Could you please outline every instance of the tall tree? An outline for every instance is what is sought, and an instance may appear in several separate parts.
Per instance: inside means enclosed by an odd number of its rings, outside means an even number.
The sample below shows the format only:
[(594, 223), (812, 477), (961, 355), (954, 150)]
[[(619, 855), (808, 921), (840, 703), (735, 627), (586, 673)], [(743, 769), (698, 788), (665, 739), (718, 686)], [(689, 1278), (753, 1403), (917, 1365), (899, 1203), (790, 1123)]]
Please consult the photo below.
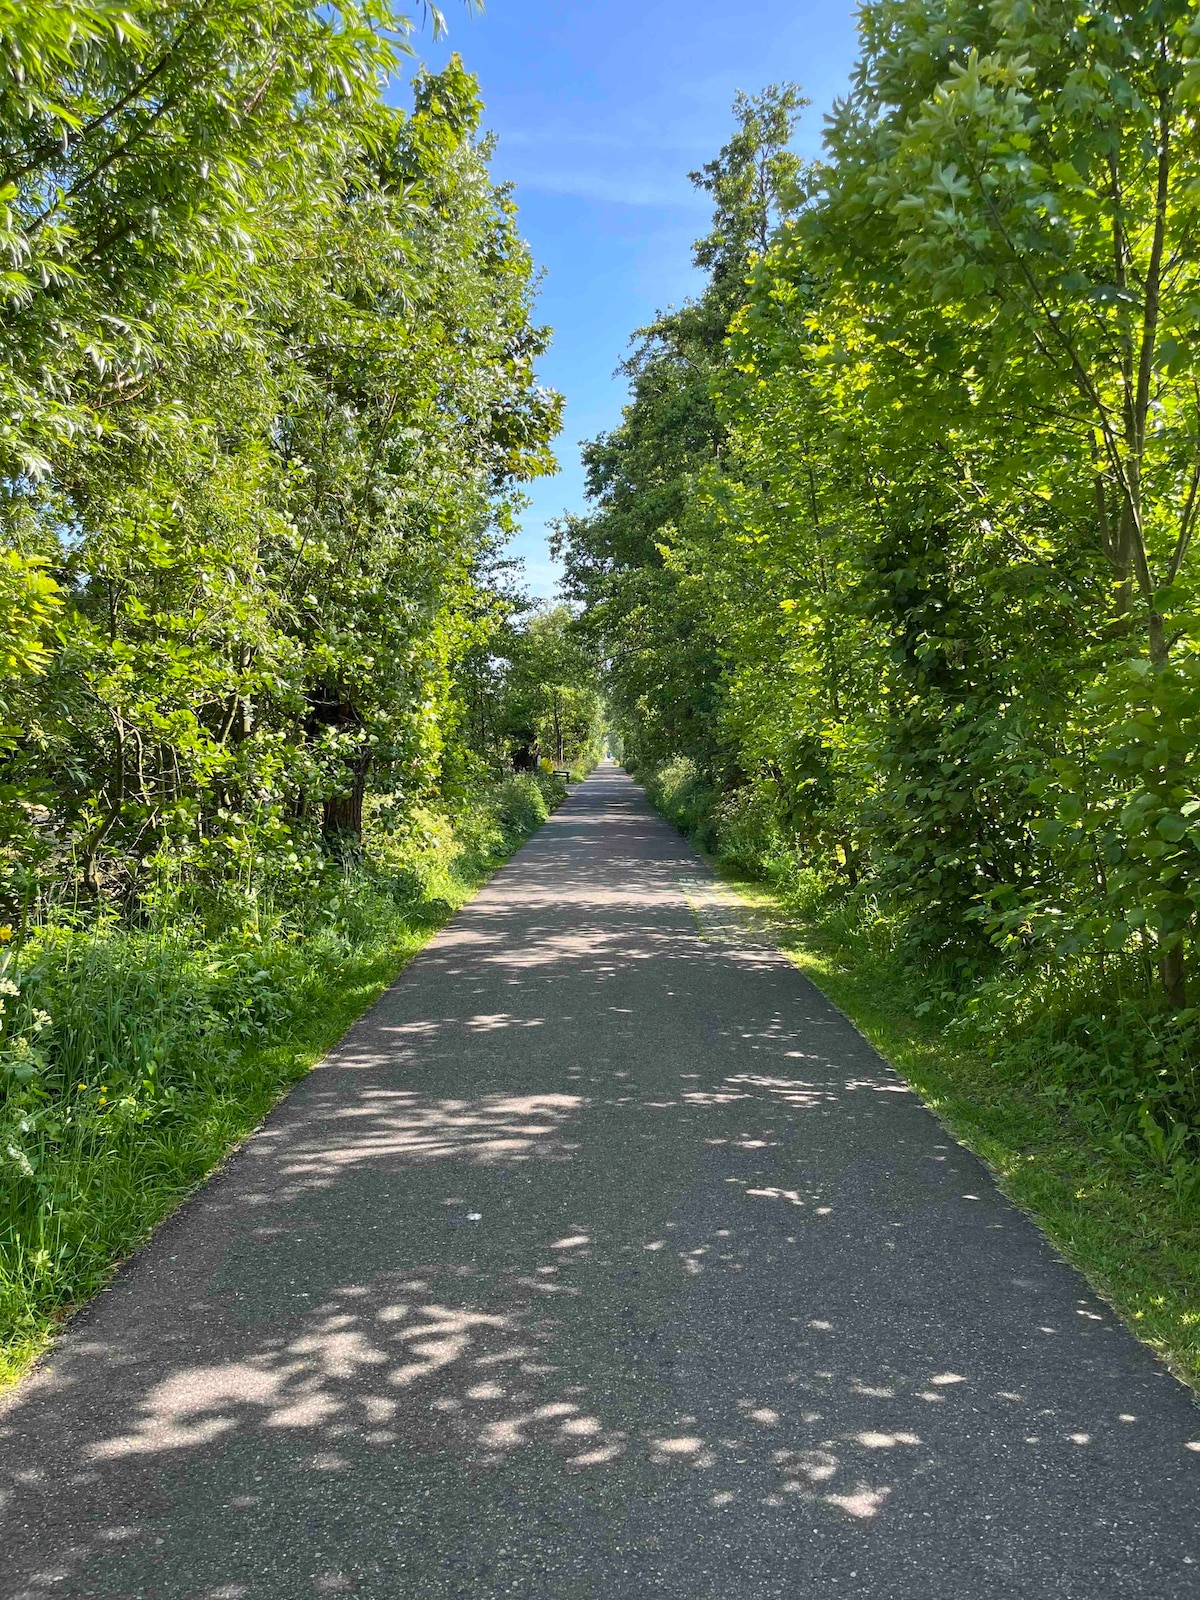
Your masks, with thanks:
[(691, 518), (695, 474), (721, 457), (727, 434), (713, 399), (714, 378), (726, 361), (724, 346), (730, 316), (744, 297), (747, 277), (777, 218), (797, 201), (801, 166), (788, 146), (803, 100), (795, 86), (785, 85), (735, 100), (736, 131), (715, 160), (690, 177), (714, 202), (712, 230), (695, 244), (694, 261), (709, 274), (705, 292), (678, 310), (666, 312), (640, 334), (624, 369), (632, 391), (621, 426), (584, 447), (588, 493), (597, 510), (583, 518), (566, 518), (559, 527), (556, 547), (565, 559), (568, 593), (585, 604), (587, 621), (612, 664), (611, 691), (628, 749), (651, 759), (681, 750), (712, 762), (718, 751), (712, 732), (718, 674), (718, 648), (692, 587), (664, 555)]
[[(63, 111), (54, 151), (14, 112), (5, 128), (9, 152), (27, 152), (13, 213), (28, 232), (61, 225), (58, 278), (31, 266), (13, 287), (13, 337), (6, 349), (13, 407), (2, 515), (11, 590), (37, 598), (42, 614), (9, 633), (14, 730), (6, 734), (4, 781), (23, 821), (4, 846), (10, 904), (25, 903), (38, 860), (42, 894), (73, 893), (72, 882), (133, 902), (161, 864), (253, 888), (291, 870), (320, 837), (335, 856), (356, 849), (368, 785), (409, 806), (435, 789), (457, 720), (455, 673), (460, 656), (496, 619), (483, 591), (521, 479), (548, 469), (560, 402), (537, 384), (533, 368), (547, 335), (532, 322), (532, 269), (508, 191), (490, 181), (476, 86), (455, 58), (440, 75), (417, 75), (410, 114), (383, 105), (381, 72), (393, 58), (399, 19), (375, 4), (339, 11), (283, 2), (271, 9), (223, 4), (181, 20), (148, 3), (128, 27), (69, 34), (62, 59), (45, 53), (38, 127)], [(148, 198), (163, 184), (172, 195), (161, 216)]]
[[(1161, 995), (1180, 1008), (1200, 903), (1200, 655), (1193, 533), (1200, 500), (1194, 112), (1198, 35), (1184, 0), (1121, 11), (1046, 0), (981, 7), (968, 0), (869, 0), (861, 12), (862, 54), (849, 96), (830, 121), (826, 159), (813, 174), (787, 174), (773, 227), (760, 205), (757, 231), (739, 206), (763, 190), (772, 159), (723, 156), (703, 173), (719, 218), (700, 255), (711, 283), (696, 305), (657, 324), (633, 368), (634, 396), (622, 428), (591, 448), (598, 513), (563, 530), (586, 621), (611, 643), (613, 682), (642, 761), (687, 755), (713, 784), (719, 826), (761, 859), (789, 859), (870, 883), (903, 917), (913, 955), (975, 971), (1000, 949), (1023, 958), (1157, 960)], [(759, 252), (750, 283), (737, 258)]]

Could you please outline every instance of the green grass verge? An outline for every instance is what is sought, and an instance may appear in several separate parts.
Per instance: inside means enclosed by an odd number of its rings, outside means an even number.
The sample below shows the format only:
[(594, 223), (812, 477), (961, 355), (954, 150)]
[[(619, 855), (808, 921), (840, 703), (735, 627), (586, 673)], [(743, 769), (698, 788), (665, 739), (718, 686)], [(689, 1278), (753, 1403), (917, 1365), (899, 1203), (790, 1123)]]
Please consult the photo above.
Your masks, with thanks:
[(900, 1072), (952, 1135), (987, 1162), (1003, 1191), (1034, 1220), (1058, 1251), (1081, 1271), (1095, 1289), (1183, 1381), (1200, 1388), (1200, 1221), (1195, 1203), (1185, 1204), (1148, 1173), (1114, 1158), (1064, 1106), (1049, 1103), (1036, 1083), (951, 1041), (936, 1024), (916, 1014), (911, 988), (887, 961), (848, 950), (831, 931), (788, 910), (772, 890), (712, 862), (713, 867), (765, 925), (788, 956)]
[(337, 980), (320, 986), (313, 995), (314, 1010), (300, 1017), (291, 1036), (269, 1047), (245, 1051), (235, 1080), (208, 1096), (194, 1098), (185, 1117), (164, 1133), (156, 1132), (112, 1166), (106, 1181), (87, 1183), (88, 1198), (100, 1204), (98, 1236), (88, 1240), (91, 1263), (85, 1267), (81, 1294), (58, 1304), (33, 1303), (16, 1292), (10, 1326), (0, 1331), (0, 1393), (21, 1378), (80, 1304), (104, 1286), (114, 1269), (146, 1240), (157, 1226), (193, 1193), (250, 1134), (276, 1102), (319, 1061), (437, 930), (432, 924), (330, 974)]
[[(174, 947), (117, 929), (95, 936), (70, 934), (63, 944), (88, 946), (72, 970), (52, 944), (61, 1057), (82, 1013), (94, 1014), (109, 993), (122, 1028), (97, 1052), (93, 1033), (89, 1058), (105, 1057), (92, 1075), (109, 1085), (106, 1107), (98, 1105), (95, 1085), (71, 1101), (77, 1069), (67, 1073), (59, 1060), (54, 1092), (10, 1092), (0, 1129), (7, 1154), (24, 1158), (0, 1174), (8, 1188), (0, 1198), (0, 1391), (23, 1377), (75, 1310), (107, 1283), (114, 1272), (239, 1146), (283, 1095), (321, 1059), (432, 937), (536, 829), (547, 813), (544, 807), (516, 815), (475, 817), (466, 845), (446, 837), (436, 842), (421, 891), (390, 900), (386, 866), (348, 890), (338, 926), (260, 944), (249, 966), (275, 968), (253, 998), (265, 995), (267, 1020), (228, 1036), (222, 1030), (219, 1006), (228, 1000), (228, 960), (215, 977), (217, 1030), (196, 1035), (196, 1050), (209, 1056), (187, 1081), (180, 1059), (188, 1055), (189, 1038), (179, 1035), (170, 1061), (160, 1046), (179, 1010), (201, 1010), (213, 997), (199, 985), (198, 972), (218, 946)], [(151, 1115), (121, 1115), (117, 1081), (137, 1082), (137, 1042), (157, 1027), (163, 1077), (172, 1069), (183, 1087)], [(131, 978), (150, 971), (161, 954), (166, 981), (138, 988)], [(288, 1010), (272, 1011), (271, 1000), (283, 988), (301, 997)], [(79, 975), (95, 956), (90, 988)], [(137, 1111), (136, 1092), (125, 1097)]]

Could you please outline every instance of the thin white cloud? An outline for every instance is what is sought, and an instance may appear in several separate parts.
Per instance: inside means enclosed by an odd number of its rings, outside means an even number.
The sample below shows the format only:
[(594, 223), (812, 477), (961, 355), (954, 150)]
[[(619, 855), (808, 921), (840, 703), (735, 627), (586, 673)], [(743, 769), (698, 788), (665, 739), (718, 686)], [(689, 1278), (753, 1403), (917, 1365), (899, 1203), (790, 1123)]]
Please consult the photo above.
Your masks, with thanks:
[(546, 560), (533, 560), (525, 558), (523, 564), (526, 584), (531, 594), (538, 598), (552, 599), (557, 597), (558, 589), (562, 576), (562, 569), (559, 564)]
[(670, 130), (655, 116), (633, 117), (623, 112), (619, 127), (613, 128), (610, 120), (602, 127), (590, 126), (585, 110), (569, 124), (550, 120), (533, 130), (527, 128), (505, 129), (499, 137), (503, 149), (571, 148), (607, 154), (627, 154), (643, 160), (649, 151), (669, 159), (674, 168), (678, 157), (685, 162), (694, 158), (695, 152), (711, 143), (711, 130), (699, 124)]

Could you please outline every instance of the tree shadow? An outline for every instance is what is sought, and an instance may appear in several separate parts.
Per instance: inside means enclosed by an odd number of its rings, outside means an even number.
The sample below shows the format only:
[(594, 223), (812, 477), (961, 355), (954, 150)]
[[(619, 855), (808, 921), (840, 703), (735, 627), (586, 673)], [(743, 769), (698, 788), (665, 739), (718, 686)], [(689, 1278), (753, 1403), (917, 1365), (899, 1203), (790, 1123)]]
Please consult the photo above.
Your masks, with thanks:
[(773, 952), (702, 933), (678, 884), (696, 863), (616, 774), (582, 790), (426, 952), (191, 1205), (168, 1223), (0, 1414), (3, 1596), (490, 1596), (775, 1595), (984, 1596), (1194, 1594), (1197, 1417), (1186, 1395), (1130, 1337), (838, 1013)]

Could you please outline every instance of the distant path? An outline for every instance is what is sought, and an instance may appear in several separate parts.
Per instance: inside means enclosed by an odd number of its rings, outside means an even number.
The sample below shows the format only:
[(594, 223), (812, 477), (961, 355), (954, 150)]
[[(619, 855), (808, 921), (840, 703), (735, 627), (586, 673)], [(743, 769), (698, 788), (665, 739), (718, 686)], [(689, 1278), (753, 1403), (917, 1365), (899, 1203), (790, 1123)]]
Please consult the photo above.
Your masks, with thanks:
[(733, 1600), (1099, 1600), (1200, 1595), (1200, 1413), (856, 1033), (794, 969), (711, 912), (704, 869), (622, 773), (607, 767), (589, 780), (433, 943), (232, 1163), (76, 1323), (49, 1366), (0, 1417), (0, 1595), (299, 1600), (304, 1596)]

